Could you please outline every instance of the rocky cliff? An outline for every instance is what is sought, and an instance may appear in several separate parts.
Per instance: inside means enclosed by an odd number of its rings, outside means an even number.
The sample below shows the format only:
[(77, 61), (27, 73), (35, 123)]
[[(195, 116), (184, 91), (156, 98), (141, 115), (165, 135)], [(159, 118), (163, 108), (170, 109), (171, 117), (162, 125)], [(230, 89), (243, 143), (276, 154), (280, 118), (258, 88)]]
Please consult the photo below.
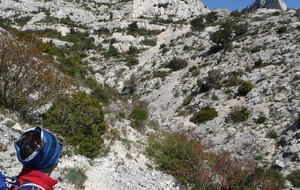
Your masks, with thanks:
[[(45, 1), (28, 0), (24, 1), (2, 0), (0, 7), (0, 27), (8, 31), (26, 31), (21, 35), (31, 34), (36, 36), (55, 51), (47, 51), (61, 65), (73, 66), (71, 72), (84, 71), (84, 77), (73, 88), (89, 93), (93, 91), (92, 87), (85, 85), (84, 79), (88, 78), (96, 81), (96, 85), (104, 88), (107, 97), (119, 96), (108, 104), (104, 104), (105, 118), (110, 128), (105, 140), (108, 153), (93, 159), (89, 159), (66, 150), (54, 175), (60, 182), (58, 189), (78, 189), (65, 175), (69, 168), (78, 167), (83, 169), (87, 177), (84, 183), (85, 189), (110, 189), (114, 190), (127, 189), (180, 189), (178, 183), (173, 177), (155, 169), (154, 165), (144, 153), (149, 135), (165, 131), (172, 132), (183, 131), (206, 144), (210, 151), (229, 150), (235, 157), (255, 160), (262, 166), (276, 168), (285, 176), (300, 168), (299, 164), (300, 156), (299, 126), (300, 100), (300, 62), (299, 31), (300, 27), (299, 10), (282, 11), (271, 9), (262, 9), (252, 13), (224, 10), (209, 11), (200, 1), (168, 0), (161, 1), (149, 0), (113, 0), (65, 1), (61, 0)], [(20, 119), (17, 113), (1, 108), (0, 121), (0, 169), (6, 171), (11, 175), (16, 175), (21, 167), (16, 160), (12, 143), (21, 132), (31, 126)], [(287, 9), (283, 1), (266, 1), (257, 1), (248, 9), (269, 8)], [(196, 113), (208, 107), (217, 112), (217, 116), (204, 122), (199, 122), (192, 119)], [(147, 119), (136, 122), (132, 118), (132, 111), (139, 104), (147, 111)], [(79, 60), (71, 61), (76, 57), (70, 53), (75, 50), (85, 54)], [(298, 189), (286, 180), (286, 189)]]
[(253, 4), (246, 8), (246, 10), (252, 12), (260, 8), (274, 9), (287, 10), (287, 7), (284, 1), (285, 0), (256, 0)]

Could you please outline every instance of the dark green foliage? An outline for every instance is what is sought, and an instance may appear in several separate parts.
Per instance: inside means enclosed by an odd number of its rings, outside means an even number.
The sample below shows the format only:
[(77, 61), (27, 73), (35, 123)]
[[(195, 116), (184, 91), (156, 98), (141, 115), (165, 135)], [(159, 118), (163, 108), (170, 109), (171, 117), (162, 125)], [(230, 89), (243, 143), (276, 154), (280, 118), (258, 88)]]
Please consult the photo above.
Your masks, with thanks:
[(83, 78), (85, 75), (87, 71), (82, 61), (81, 61), (83, 57), (79, 54), (77, 55), (76, 55), (61, 59), (60, 60), (62, 63), (61, 67), (63, 68), (65, 73), (72, 77)]
[(190, 119), (190, 121), (196, 124), (199, 124), (204, 123), (210, 120), (213, 120), (216, 116), (217, 118), (218, 114), (215, 110), (215, 109), (208, 107), (204, 108), (203, 108), (199, 111), (193, 114), (193, 115)]
[(132, 110), (132, 111), (130, 115), (130, 118), (133, 119), (140, 120), (144, 120), (148, 118), (148, 112), (140, 108), (136, 107)]
[(295, 17), (296, 15), (299, 19), (300, 17), (300, 9), (296, 9)]
[(255, 120), (256, 125), (257, 124), (261, 124), (267, 121), (267, 118), (264, 116), (260, 116), (259, 118)]
[(139, 28), (137, 24), (137, 22), (134, 22), (128, 25), (128, 30), (131, 32), (135, 32), (139, 30)]
[(87, 177), (84, 171), (82, 170), (84, 169), (78, 168), (69, 168), (66, 170), (65, 177), (69, 183), (73, 184), (79, 189), (84, 189), (84, 183), (87, 179)]
[(153, 71), (153, 77), (156, 78), (162, 78), (164, 80), (170, 73), (166, 71)]
[(247, 108), (248, 107), (243, 106), (241, 107), (237, 107), (232, 110), (232, 112), (230, 112), (228, 117), (227, 119), (232, 122), (234, 123), (238, 123), (246, 121), (249, 117), (250, 114)]
[(149, 46), (156, 46), (157, 42), (157, 40), (155, 39), (146, 39), (142, 41), (141, 44)]
[(243, 81), (242, 81), (238, 89), (238, 95), (242, 96), (246, 96), (254, 87), (254, 86), (251, 82)]
[(127, 56), (126, 59), (127, 64), (125, 64), (129, 67), (135, 66), (139, 64), (139, 61), (136, 57), (132, 56)]
[(224, 83), (226, 87), (231, 87), (240, 85), (242, 80), (238, 77), (236, 76), (232, 76), (230, 77), (226, 80), (224, 80), (224, 82), (222, 83)]
[(282, 34), (287, 32), (287, 27), (286, 26), (282, 26), (284, 27), (280, 27), (277, 31), (277, 34)]
[(102, 141), (102, 136), (106, 128), (104, 121), (104, 114), (100, 102), (96, 99), (84, 93), (80, 92), (68, 97), (60, 100), (54, 103), (52, 107), (44, 114), (43, 118), (43, 122), (44, 126), (54, 132), (59, 134), (63, 136), (67, 143), (75, 147), (75, 152), (81, 154), (90, 158), (93, 158), (97, 156), (101, 148)]
[(262, 51), (264, 49), (263, 46), (259, 45), (257, 47), (256, 45), (253, 49), (252, 48), (250, 52), (252, 53), (256, 53)]
[(193, 30), (203, 30), (206, 26), (206, 25), (204, 21), (204, 17), (202, 16), (198, 16), (198, 17), (192, 20), (191, 20), (190, 24), (191, 24)]
[(219, 89), (221, 88), (222, 84), (221, 85), (221, 81), (223, 77), (223, 76), (220, 70), (212, 70), (208, 72), (208, 76), (204, 78), (205, 82), (197, 81), (197, 84), (200, 88), (200, 92), (206, 92), (212, 89), (212, 88)]
[(293, 187), (298, 188), (300, 188), (300, 170), (296, 170), (294, 171), (287, 176), (287, 179), (292, 183)]
[(246, 24), (242, 24), (236, 25), (234, 27), (234, 32), (236, 36), (240, 36), (248, 32), (248, 27), (249, 29), (248, 23), (244, 23)]
[(131, 46), (127, 52), (127, 54), (131, 55), (135, 55), (135, 54), (139, 53), (139, 50), (136, 48), (132, 46)]
[(166, 67), (171, 69), (173, 71), (177, 71), (182, 69), (186, 67), (187, 67), (188, 63), (186, 60), (180, 58), (176, 58), (176, 57), (174, 58), (169, 62), (166, 64)]
[(266, 136), (267, 137), (272, 139), (276, 139), (275, 140), (279, 137), (277, 133), (276, 132), (272, 130), (273, 131), (268, 132)]
[(210, 35), (210, 38), (215, 45), (213, 48), (213, 49), (218, 50), (224, 49), (225, 46), (230, 47), (231, 41), (233, 37), (234, 28), (232, 27), (234, 26), (232, 22), (231, 21), (227, 21), (221, 25), (219, 30), (215, 32)]
[[(254, 190), (258, 189), (271, 190), (279, 190), (283, 189), (285, 180), (278, 171), (268, 169), (258, 168), (254, 161), (236, 159), (231, 156), (229, 152), (220, 152), (216, 153), (208, 152), (203, 144), (193, 139), (189, 139), (187, 135), (177, 133), (173, 134), (161, 134), (158, 136), (151, 136), (148, 141), (148, 146), (146, 149), (147, 154), (154, 162), (158, 169), (173, 176), (186, 188), (206, 190), (214, 190), (218, 189), (227, 190)], [(222, 180), (220, 181), (215, 180), (217, 175)]]
[(110, 104), (111, 102), (116, 100), (120, 98), (121, 96), (119, 92), (114, 88), (106, 84), (98, 84), (96, 88), (95, 87), (91, 93), (91, 96), (95, 98), (101, 102), (101, 103), (106, 104)]
[(207, 23), (211, 24), (217, 21), (218, 19), (218, 13), (216, 12), (212, 12), (214, 11), (211, 12), (206, 15), (206, 19)]

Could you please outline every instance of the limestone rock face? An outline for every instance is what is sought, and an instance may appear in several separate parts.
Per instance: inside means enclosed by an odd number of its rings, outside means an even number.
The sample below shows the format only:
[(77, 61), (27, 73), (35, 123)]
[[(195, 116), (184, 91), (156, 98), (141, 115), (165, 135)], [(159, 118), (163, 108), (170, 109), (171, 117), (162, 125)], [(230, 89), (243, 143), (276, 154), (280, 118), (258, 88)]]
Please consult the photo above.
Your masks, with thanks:
[(176, 17), (180, 19), (186, 19), (196, 15), (207, 13), (208, 11), (207, 7), (201, 2), (198, 0), (134, 0), (133, 11), (133, 18), (137, 18), (142, 16), (147, 17), (161, 16), (165, 18), (168, 18), (168, 16)]
[(285, 0), (256, 0), (253, 4), (247, 7), (246, 10), (249, 12), (253, 12), (260, 8), (277, 9), (283, 10), (287, 10), (287, 7), (284, 1)]

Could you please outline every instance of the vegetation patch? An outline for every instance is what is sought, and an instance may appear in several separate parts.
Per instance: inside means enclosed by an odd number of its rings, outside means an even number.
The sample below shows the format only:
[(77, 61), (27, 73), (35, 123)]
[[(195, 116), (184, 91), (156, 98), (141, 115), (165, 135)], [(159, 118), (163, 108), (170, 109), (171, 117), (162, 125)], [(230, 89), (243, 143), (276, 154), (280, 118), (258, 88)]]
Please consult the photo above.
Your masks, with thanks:
[(292, 183), (293, 187), (298, 188), (300, 188), (300, 170), (296, 170), (294, 171), (287, 176), (287, 179)]
[(107, 127), (104, 121), (104, 113), (100, 104), (98, 100), (84, 93), (80, 92), (69, 97), (63, 98), (53, 104), (53, 106), (44, 114), (43, 118), (43, 122), (44, 126), (48, 128), (52, 131), (61, 135), (65, 138), (67, 144), (73, 145), (75, 148), (75, 153), (78, 153), (90, 158), (95, 158), (98, 154), (101, 149), (101, 146), (103, 141), (102, 137)]
[(228, 117), (227, 119), (234, 123), (238, 123), (246, 121), (249, 117), (250, 113), (248, 110), (248, 108), (244, 106), (240, 107), (236, 107), (231, 111), (233, 112), (230, 112)]
[(173, 71), (178, 71), (187, 67), (188, 66), (188, 62), (186, 60), (179, 58), (174, 57), (171, 61), (166, 64), (166, 67), (172, 70)]
[(44, 55), (39, 46), (41, 42), (31, 36), (29, 41), (20, 38), (9, 33), (0, 36), (0, 50), (1, 54), (0, 67), (0, 104), (6, 108), (18, 111), (23, 116), (27, 116), (34, 110), (49, 102), (54, 101), (62, 96), (70, 84), (69, 78), (65, 77), (61, 71), (60, 71), (52, 58)]
[(207, 122), (207, 121), (212, 120), (216, 117), (218, 116), (218, 114), (215, 109), (208, 107), (204, 108), (203, 108), (199, 111), (193, 114), (193, 115), (190, 119), (190, 121), (196, 124), (199, 124)]
[(84, 189), (84, 184), (87, 179), (87, 177), (83, 169), (75, 167), (74, 168), (70, 168), (66, 169), (65, 174), (65, 176), (64, 176), (69, 183), (73, 184), (79, 189)]
[(207, 190), (252, 189), (265, 189), (280, 190), (284, 188), (284, 183), (285, 181), (281, 174), (277, 171), (257, 167), (255, 161), (232, 158), (229, 152), (220, 152), (216, 153), (208, 152), (203, 144), (192, 139), (189, 139), (187, 135), (179, 133), (174, 134), (162, 134), (155, 136), (151, 136), (148, 141), (148, 146), (146, 150), (148, 156), (152, 158), (157, 168), (162, 171), (174, 176), (185, 188)]
[(254, 87), (254, 85), (250, 82), (245, 81), (241, 81), (241, 83), (238, 89), (238, 95), (242, 96), (246, 96)]

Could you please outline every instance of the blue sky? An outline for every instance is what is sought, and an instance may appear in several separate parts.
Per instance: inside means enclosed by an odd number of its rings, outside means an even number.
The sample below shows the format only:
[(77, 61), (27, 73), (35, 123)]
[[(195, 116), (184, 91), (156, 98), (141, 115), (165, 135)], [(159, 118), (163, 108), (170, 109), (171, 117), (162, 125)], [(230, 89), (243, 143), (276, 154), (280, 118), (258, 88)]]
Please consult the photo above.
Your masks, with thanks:
[[(244, 8), (248, 5), (252, 4), (255, 0), (201, 0), (203, 3), (209, 7), (209, 9), (222, 8), (227, 8), (231, 10), (243, 9)], [(288, 8), (300, 8), (300, 0), (285, 0), (286, 4), (287, 4)]]

